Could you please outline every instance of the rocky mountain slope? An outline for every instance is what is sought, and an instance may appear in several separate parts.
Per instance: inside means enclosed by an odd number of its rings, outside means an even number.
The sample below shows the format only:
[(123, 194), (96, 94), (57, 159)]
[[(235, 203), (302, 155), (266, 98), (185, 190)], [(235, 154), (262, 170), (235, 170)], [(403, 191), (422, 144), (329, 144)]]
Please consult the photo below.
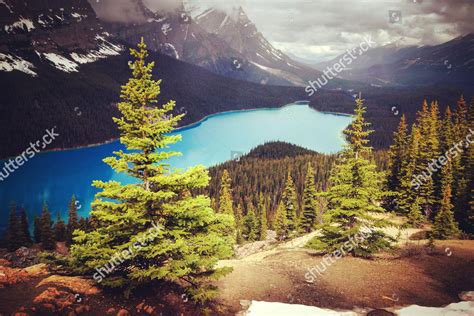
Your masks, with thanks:
[[(101, 142), (118, 136), (112, 117), (117, 114), (116, 105), (121, 84), (125, 83), (130, 73), (128, 66), (130, 44), (113, 35), (113, 30), (96, 18), (95, 12), (86, 0), (61, 1), (57, 0), (3, 0), (0, 4), (1, 29), (0, 62), (0, 102), (1, 132), (11, 137), (2, 137), (0, 144), (0, 157), (18, 154), (27, 148), (29, 143), (42, 137), (46, 129), (56, 126), (60, 135), (51, 148), (62, 148)], [(177, 101), (176, 112), (187, 112), (184, 124), (196, 121), (206, 115), (226, 110), (266, 106), (279, 106), (305, 97), (303, 89), (264, 86), (219, 76), (199, 67), (180, 61), (157, 52), (151, 54), (150, 60), (156, 61), (156, 76), (162, 79), (162, 101), (173, 99)]]
[[(462, 87), (472, 87), (472, 77), (474, 73), (474, 34), (470, 33), (439, 45), (416, 47), (403, 47), (393, 44), (371, 49), (354, 61), (345, 71), (341, 72), (341, 78), (360, 81), (377, 86), (401, 86), (441, 84), (456, 85)], [(321, 70), (336, 63), (342, 55), (330, 61), (318, 64), (314, 67)]]

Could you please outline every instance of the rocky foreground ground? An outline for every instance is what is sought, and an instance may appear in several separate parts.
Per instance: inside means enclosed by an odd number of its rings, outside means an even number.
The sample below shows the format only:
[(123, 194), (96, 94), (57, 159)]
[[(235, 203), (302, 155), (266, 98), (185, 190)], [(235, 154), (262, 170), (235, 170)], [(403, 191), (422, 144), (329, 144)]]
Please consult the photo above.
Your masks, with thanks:
[(92, 280), (76, 276), (58, 275), (43, 264), (38, 263), (35, 250), (22, 248), (0, 260), (0, 315), (123, 315), (233, 315), (238, 314), (259, 315), (249, 307), (256, 302), (279, 302), (289, 304), (311, 306), (328, 309), (354, 311), (363, 311), (359, 315), (364, 315), (376, 308), (394, 312), (401, 307), (415, 305), (439, 307), (460, 301), (459, 293), (474, 290), (474, 241), (437, 241), (435, 249), (428, 250), (424, 245), (425, 241), (411, 241), (407, 239), (401, 241), (399, 251), (381, 254), (371, 260), (349, 257), (344, 257), (331, 264), (324, 273), (310, 283), (305, 275), (310, 268), (321, 263), (322, 256), (302, 247), (316, 232), (288, 242), (278, 243), (273, 240), (253, 243), (237, 249), (236, 259), (222, 261), (218, 264), (233, 267), (233, 272), (217, 282), (221, 292), (218, 297), (210, 306), (198, 308), (178, 289), (168, 284), (155, 285), (141, 289), (128, 299), (124, 298), (123, 293), (105, 291), (97, 287)]

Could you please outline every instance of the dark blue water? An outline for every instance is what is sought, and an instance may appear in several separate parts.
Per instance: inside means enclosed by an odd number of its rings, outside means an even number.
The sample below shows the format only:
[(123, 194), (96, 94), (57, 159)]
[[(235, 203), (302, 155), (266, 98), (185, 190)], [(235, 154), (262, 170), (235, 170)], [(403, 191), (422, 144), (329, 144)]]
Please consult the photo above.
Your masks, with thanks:
[[(186, 168), (194, 165), (201, 164), (207, 167), (226, 161), (267, 141), (284, 141), (323, 153), (330, 153), (339, 151), (344, 143), (341, 131), (350, 123), (351, 117), (318, 112), (305, 105), (291, 105), (277, 109), (264, 109), (236, 112), (231, 112), (214, 115), (201, 122), (175, 132), (182, 134), (183, 140), (170, 148), (184, 153), (181, 157), (174, 157), (170, 161), (175, 168)], [(20, 206), (25, 207), (31, 220), (34, 214), (39, 214), (44, 200), (48, 203), (50, 211), (56, 216), (56, 212), (60, 211), (63, 219), (67, 218), (67, 206), (73, 194), (78, 198), (80, 208), (79, 212), (81, 216), (87, 216), (90, 204), (97, 190), (91, 186), (92, 180), (115, 180), (129, 183), (134, 180), (122, 174), (115, 174), (112, 169), (101, 160), (106, 157), (111, 156), (112, 152), (123, 148), (119, 141), (108, 144), (86, 148), (56, 152), (41, 153), (27, 162), (0, 184), (0, 226), (5, 226), (7, 218), (9, 204), (14, 201)], [(4, 168), (1, 162), (0, 169)]]

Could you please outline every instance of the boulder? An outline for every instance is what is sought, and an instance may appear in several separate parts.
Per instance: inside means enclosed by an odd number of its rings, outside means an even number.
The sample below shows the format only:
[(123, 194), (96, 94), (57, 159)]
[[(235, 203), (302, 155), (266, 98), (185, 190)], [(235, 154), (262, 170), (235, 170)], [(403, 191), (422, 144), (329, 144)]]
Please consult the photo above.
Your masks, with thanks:
[(459, 294), (459, 298), (463, 301), (474, 301), (474, 291), (464, 291), (466, 292), (462, 292)]
[(50, 313), (57, 313), (65, 311), (65, 309), (75, 304), (75, 298), (73, 294), (65, 291), (59, 290), (53, 287), (49, 287), (35, 298), (34, 298), (33, 302), (38, 308), (38, 310)]
[(27, 281), (27, 280), (32, 277), (23, 269), (12, 268), (6, 267), (0, 267), (0, 288), (4, 288), (6, 286), (12, 285), (23, 282)]
[(38, 264), (39, 263), (39, 259), (38, 255), (39, 251), (36, 249), (22, 247), (13, 252), (14, 253), (9, 253), (4, 256), (4, 260), (5, 259), (12, 263), (10, 264), (14, 267), (20, 267), (22, 268)]
[(57, 287), (61, 287), (69, 289), (73, 293), (84, 295), (94, 295), (100, 293), (100, 289), (95, 286), (93, 281), (84, 278), (67, 276), (51, 275), (40, 282), (36, 287), (46, 286)]
[(32, 277), (34, 277), (45, 276), (49, 274), (46, 264), (38, 264), (22, 269), (25, 271)]
[(117, 316), (128, 316), (131, 314), (127, 311), (129, 310), (124, 309), (120, 309), (116, 315)]

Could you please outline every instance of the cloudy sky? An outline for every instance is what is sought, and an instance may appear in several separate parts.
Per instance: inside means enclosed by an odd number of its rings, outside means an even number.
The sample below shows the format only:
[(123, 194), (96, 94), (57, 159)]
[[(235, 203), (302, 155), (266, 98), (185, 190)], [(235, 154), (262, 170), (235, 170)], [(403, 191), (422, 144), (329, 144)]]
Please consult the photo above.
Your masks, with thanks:
[[(442, 43), (460, 35), (474, 32), (474, 0), (186, 0), (186, 8), (220, 7), (222, 9), (228, 9), (233, 5), (241, 5), (256, 26), (272, 44), (283, 51), (305, 59), (317, 62), (332, 58), (360, 43), (365, 35), (371, 35), (373, 41), (379, 46), (394, 43), (401, 45), (430, 45)], [(176, 7), (181, 0), (143, 0), (155, 9)], [(133, 0), (114, 0), (114, 7), (125, 5)], [(126, 11), (131, 18), (133, 10)], [(392, 13), (392, 22), (389, 18)]]

